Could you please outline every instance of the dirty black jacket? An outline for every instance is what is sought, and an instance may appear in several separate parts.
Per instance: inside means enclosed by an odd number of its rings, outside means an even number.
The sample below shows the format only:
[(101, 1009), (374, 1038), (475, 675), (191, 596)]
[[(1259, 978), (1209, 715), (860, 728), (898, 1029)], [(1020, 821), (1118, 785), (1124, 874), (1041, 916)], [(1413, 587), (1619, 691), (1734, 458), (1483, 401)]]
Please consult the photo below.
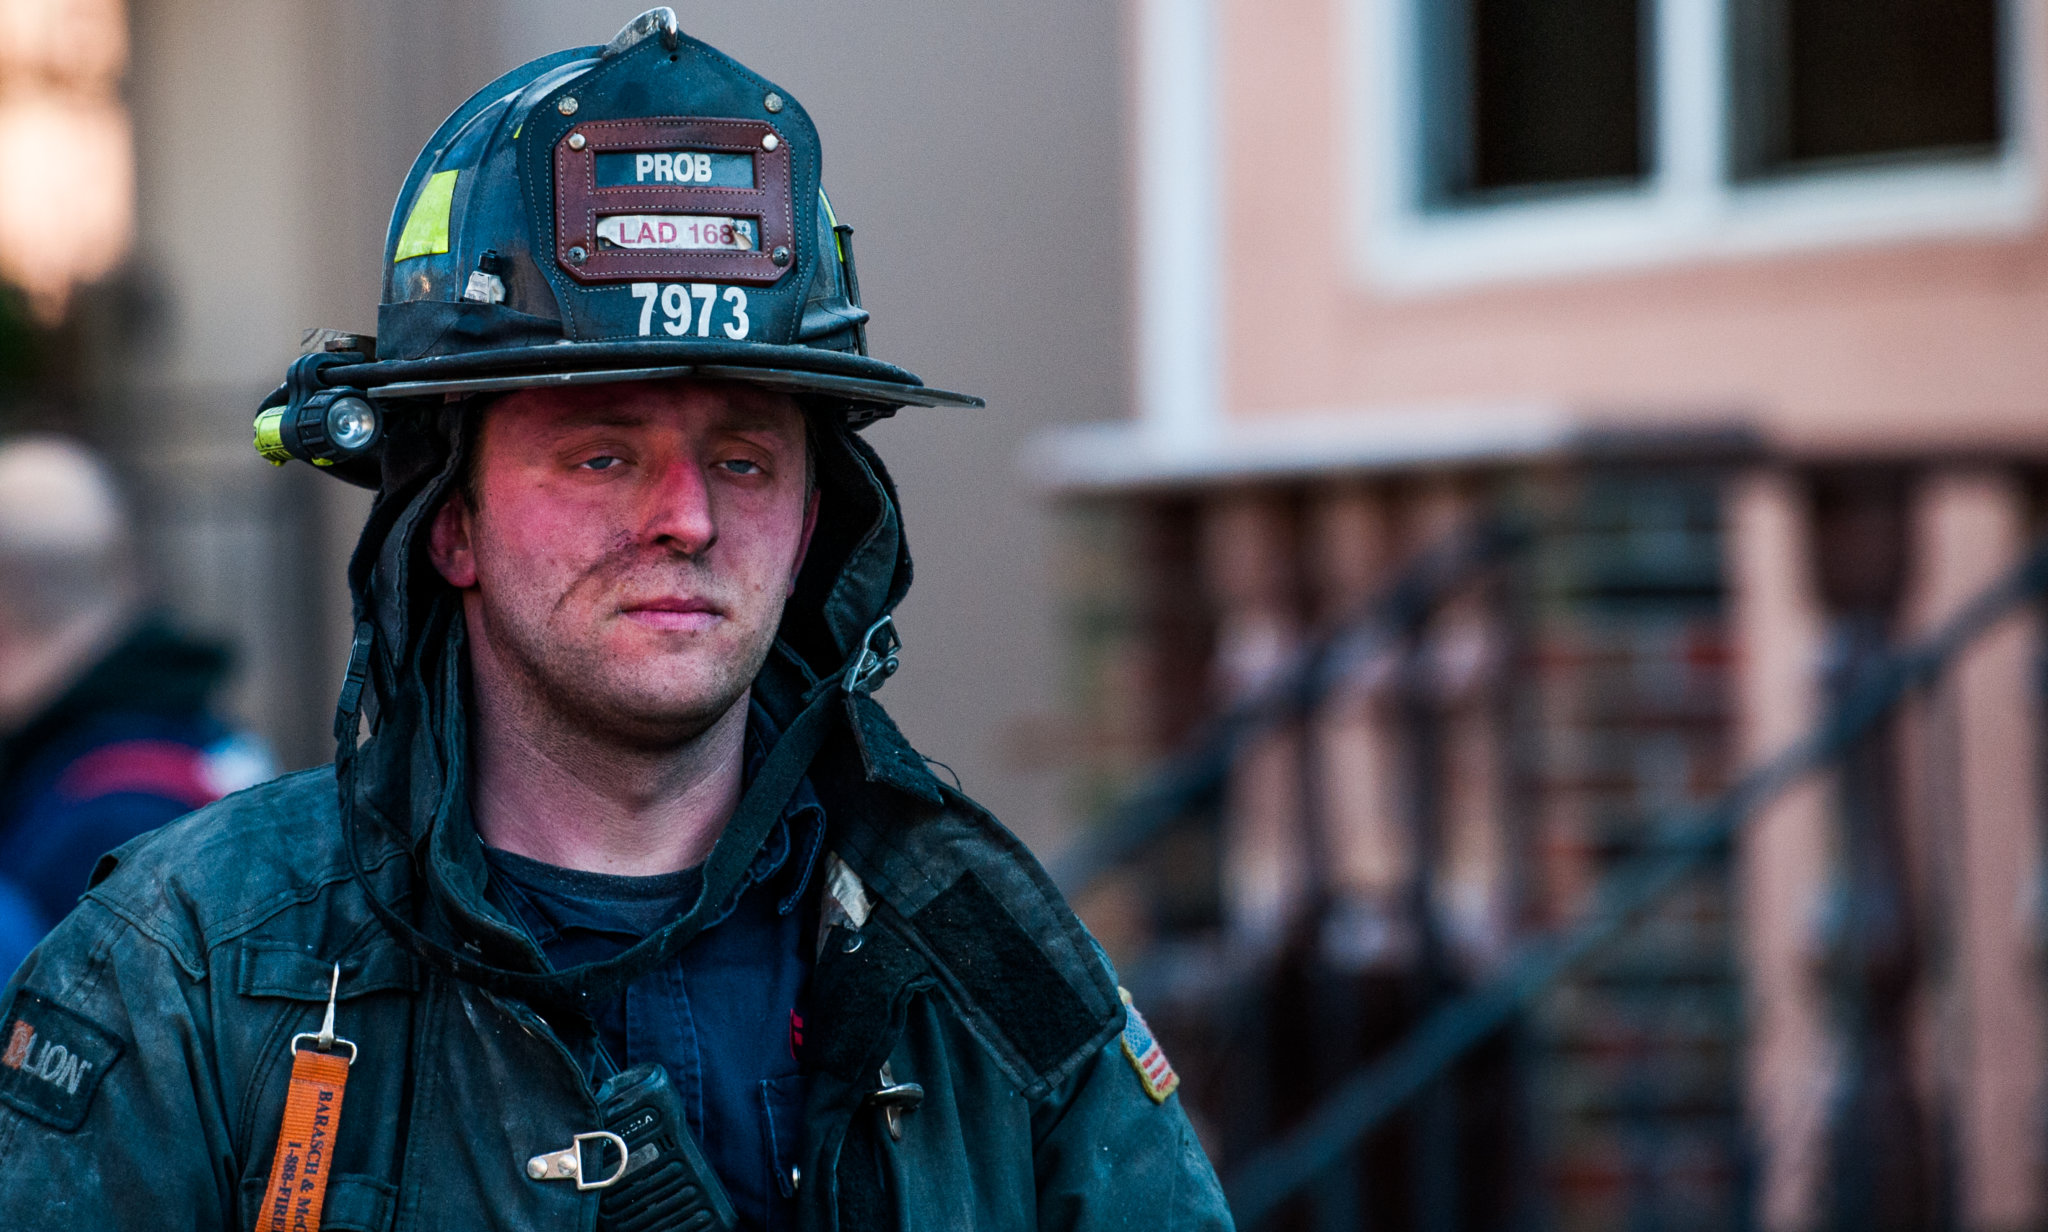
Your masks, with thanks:
[[(129, 844), (103, 862), (85, 899), (14, 977), (0, 1006), (0, 1227), (19, 1230), (251, 1229), (283, 1115), (292, 1036), (318, 1029), (332, 963), (341, 964), (338, 1034), (357, 1043), (332, 1156), (324, 1227), (374, 1230), (593, 1229), (600, 1193), (527, 1176), (527, 1161), (600, 1126), (594, 1093), (563, 1041), (579, 1029), (574, 1011), (495, 995), (408, 950), (369, 908), (373, 893), (428, 931), (506, 967), (542, 968), (532, 941), (485, 900), (482, 851), (468, 818), (461, 631), (448, 600), (417, 580), (417, 529), (456, 469), (445, 451), (386, 481), (353, 573), (377, 645), (368, 688), (378, 719), (342, 792), (331, 769), (308, 771), (236, 795)], [(799, 1227), (865, 1229), (1221, 1228), (1230, 1224), (1217, 1183), (1175, 1096), (1154, 1102), (1120, 1043), (1127, 1017), (1106, 961), (1029, 854), (983, 810), (933, 778), (871, 697), (847, 698), (809, 772), (829, 818), (827, 848), (844, 867), (812, 976), (801, 1060), (812, 1076), (799, 1147)], [(820, 676), (908, 586), (908, 564), (886, 475), (862, 442), (835, 433), (819, 462), (831, 523), (821, 526), (777, 651), (754, 694), (784, 724)], [(895, 1083), (921, 1083), (926, 1097), (892, 1136), (870, 1096), (887, 1064)]]

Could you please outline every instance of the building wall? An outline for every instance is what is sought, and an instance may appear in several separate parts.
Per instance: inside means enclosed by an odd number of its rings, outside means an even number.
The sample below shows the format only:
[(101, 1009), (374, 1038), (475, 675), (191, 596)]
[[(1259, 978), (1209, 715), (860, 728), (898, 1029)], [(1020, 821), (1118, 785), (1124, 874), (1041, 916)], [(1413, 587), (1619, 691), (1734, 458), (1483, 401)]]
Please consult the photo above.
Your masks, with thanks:
[[(2048, 419), (2048, 231), (2036, 202), (2019, 221), (1937, 223), (1919, 238), (1885, 242), (1824, 241), (1773, 253), (1639, 260), (1603, 273), (1507, 276), (1436, 289), (1392, 288), (1361, 266), (1359, 229), (1385, 186), (1372, 153), (1384, 83), (1360, 79), (1382, 63), (1371, 45), (1390, 0), (1215, 0), (1223, 54), (1215, 62), (1221, 139), (1223, 399), (1228, 415), (1246, 417), (1327, 408), (1375, 409), (1530, 399), (1641, 419), (1745, 413), (1790, 445), (1828, 449), (1910, 441), (1945, 444), (2043, 438)], [(2048, 77), (2048, 29), (2034, 0), (2012, 5), (2023, 82)], [(2031, 84), (2018, 105), (2036, 199), (2042, 167), (2040, 87)]]

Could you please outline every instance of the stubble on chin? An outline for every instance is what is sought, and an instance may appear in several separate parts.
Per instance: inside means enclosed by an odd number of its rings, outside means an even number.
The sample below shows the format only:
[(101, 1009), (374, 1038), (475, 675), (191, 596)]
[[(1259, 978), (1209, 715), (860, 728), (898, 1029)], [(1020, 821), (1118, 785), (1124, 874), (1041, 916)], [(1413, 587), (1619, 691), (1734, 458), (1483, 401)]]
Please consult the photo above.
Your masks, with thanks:
[[(579, 604), (562, 604), (542, 618), (521, 620), (518, 613), (496, 610), (479, 600), (468, 606), (473, 658), (485, 655), (491, 662), (471, 667), (496, 677), (503, 703), (527, 711), (523, 725), (530, 730), (558, 727), (567, 740), (593, 740), (639, 751), (656, 752), (698, 739), (745, 696), (773, 646), (774, 627), (761, 631), (733, 627), (730, 617), (702, 633), (658, 633), (631, 625), (608, 595), (595, 612)], [(474, 636), (480, 624), (485, 637)]]
[(565, 715), (574, 715), (596, 733), (620, 742), (652, 748), (674, 745), (697, 739), (744, 697), (766, 657), (767, 646), (718, 644), (727, 640), (669, 633), (660, 640), (684, 642), (677, 651), (615, 655), (596, 645), (538, 664), (551, 702)]

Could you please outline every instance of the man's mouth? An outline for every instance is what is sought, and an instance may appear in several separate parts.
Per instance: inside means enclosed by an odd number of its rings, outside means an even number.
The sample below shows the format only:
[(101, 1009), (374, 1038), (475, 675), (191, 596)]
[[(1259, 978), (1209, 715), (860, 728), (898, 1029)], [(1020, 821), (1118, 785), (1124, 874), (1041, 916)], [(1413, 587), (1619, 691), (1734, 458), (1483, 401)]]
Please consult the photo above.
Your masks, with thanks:
[(621, 613), (625, 618), (645, 627), (663, 631), (699, 631), (709, 629), (724, 618), (724, 613), (716, 604), (704, 599), (673, 596), (661, 596), (631, 601), (621, 607)]

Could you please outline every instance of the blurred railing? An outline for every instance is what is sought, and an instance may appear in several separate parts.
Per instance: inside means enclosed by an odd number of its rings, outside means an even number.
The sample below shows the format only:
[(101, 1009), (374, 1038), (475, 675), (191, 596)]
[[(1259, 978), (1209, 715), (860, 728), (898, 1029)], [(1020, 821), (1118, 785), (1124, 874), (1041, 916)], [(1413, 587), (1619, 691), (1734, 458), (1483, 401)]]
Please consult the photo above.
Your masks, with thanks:
[(1366, 605), (1299, 649), (1287, 666), (1203, 725), (1054, 863), (1050, 871), (1057, 884), (1074, 896), (1140, 851), (1167, 826), (1216, 802), (1245, 747), (1260, 735), (1314, 714), (1340, 683), (1354, 674), (1359, 665), (1415, 637), (1442, 604), (1468, 586), (1474, 578), (1525, 546), (1529, 533), (1509, 519), (1484, 520), (1429, 550)]
[[(1323, 1086), (1329, 1093), (1290, 1129), (1228, 1170), (1225, 1187), (1241, 1228), (1258, 1229), (1300, 1194), (1315, 1198), (1300, 1210), (1317, 1229), (1364, 1226), (1353, 1201), (1355, 1150), (1371, 1134), (1410, 1106), (1421, 1108), (1408, 1158), (1414, 1195), (1412, 1222), (1417, 1227), (1456, 1227), (1459, 1142), (1444, 1082), (1453, 1067), (1688, 882), (1711, 860), (1723, 855), (1747, 819), (1806, 777), (1835, 765), (1845, 769), (1845, 823), (1854, 831), (1859, 794), (1883, 789), (1852, 784), (1877, 732), (1911, 696), (1936, 681), (1960, 654), (2005, 617), (2048, 592), (2048, 539), (1929, 635), (1900, 651), (1868, 646), (1831, 672), (1830, 707), (1810, 733), (1748, 772), (1711, 802), (1666, 815), (1650, 844), (1596, 887), (1587, 910), (1562, 930), (1523, 940), (1493, 974), (1456, 996), (1442, 979), (1427, 979), (1422, 1015), (1406, 1036), (1357, 1069)], [(1071, 895), (1139, 853), (1177, 820), (1216, 804), (1243, 752), (1264, 734), (1310, 722), (1337, 687), (1371, 657), (1393, 654), (1412, 665), (1420, 634), (1435, 613), (1487, 572), (1529, 546), (1530, 533), (1508, 521), (1487, 518), (1426, 553), (1359, 612), (1303, 646), (1283, 670), (1211, 721), (1126, 798), (1054, 870)], [(1409, 703), (1418, 691), (1403, 686), (1403, 718), (1409, 730), (1409, 757), (1422, 763), (1410, 780), (1411, 829), (1428, 831), (1434, 765), (1426, 706)], [(1425, 857), (1412, 878), (1426, 899), (1430, 871)], [(1425, 926), (1435, 915), (1425, 900), (1410, 907)], [(1432, 967), (1426, 936), (1416, 961)], [(1854, 1204), (1854, 1193), (1838, 1193), (1837, 1205)]]

